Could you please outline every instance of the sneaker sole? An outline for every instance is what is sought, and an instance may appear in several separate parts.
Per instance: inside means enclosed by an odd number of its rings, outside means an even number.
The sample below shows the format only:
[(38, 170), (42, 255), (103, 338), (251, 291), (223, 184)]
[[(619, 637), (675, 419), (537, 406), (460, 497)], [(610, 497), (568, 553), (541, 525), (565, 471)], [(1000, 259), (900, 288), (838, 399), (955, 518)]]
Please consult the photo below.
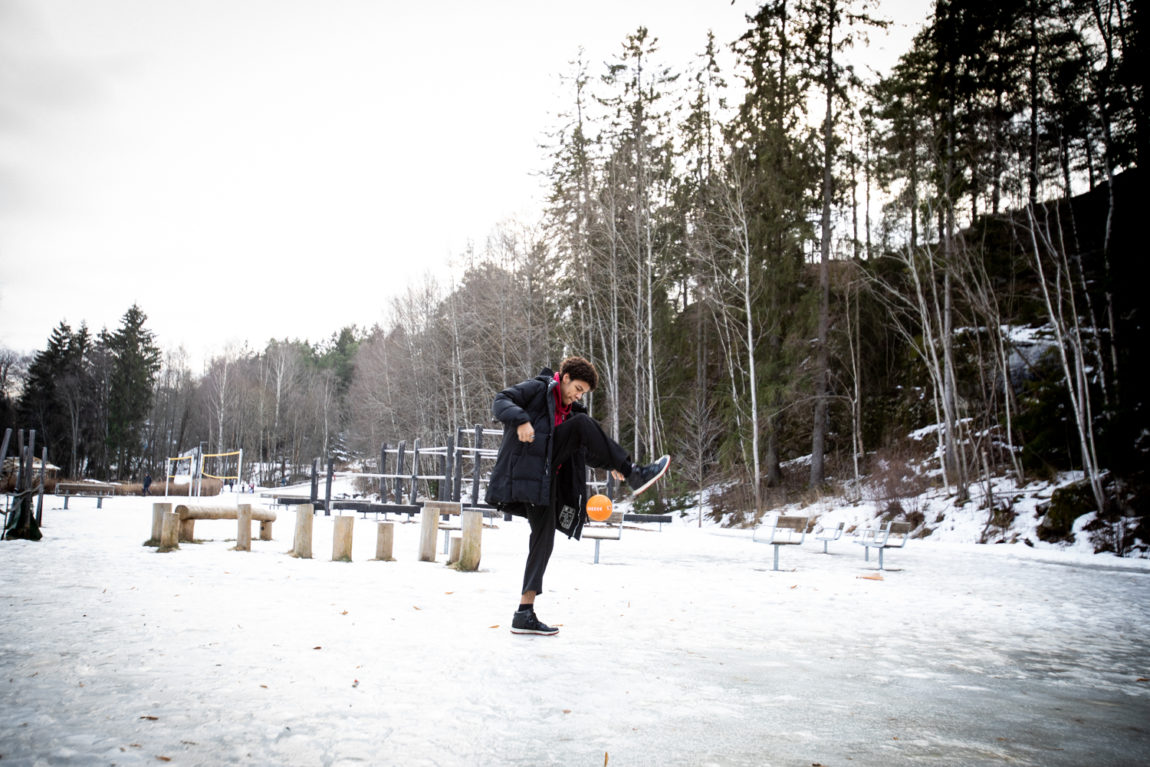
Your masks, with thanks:
[(664, 476), (669, 468), (670, 463), (669, 456), (662, 456), (668, 459), (663, 468), (658, 474), (636, 489), (632, 490), (632, 495), (637, 495), (643, 492)]
[(558, 628), (550, 631), (544, 631), (524, 629), (518, 629), (512, 628), (510, 633), (524, 635), (530, 635), (553, 636), (559, 633)]

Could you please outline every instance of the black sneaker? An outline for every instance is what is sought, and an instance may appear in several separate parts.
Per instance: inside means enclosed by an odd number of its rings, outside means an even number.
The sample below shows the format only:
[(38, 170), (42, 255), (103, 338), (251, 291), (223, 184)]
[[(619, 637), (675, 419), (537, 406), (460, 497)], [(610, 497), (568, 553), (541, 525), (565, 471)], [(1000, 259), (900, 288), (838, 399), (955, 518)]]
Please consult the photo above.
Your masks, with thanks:
[(558, 628), (551, 627), (543, 623), (538, 619), (533, 610), (524, 610), (514, 612), (511, 630), (512, 633), (521, 634), (554, 635), (559, 632)]
[(638, 495), (647, 489), (665, 474), (669, 466), (670, 459), (669, 455), (664, 455), (655, 462), (642, 467), (636, 466), (626, 480), (631, 487), (633, 495)]

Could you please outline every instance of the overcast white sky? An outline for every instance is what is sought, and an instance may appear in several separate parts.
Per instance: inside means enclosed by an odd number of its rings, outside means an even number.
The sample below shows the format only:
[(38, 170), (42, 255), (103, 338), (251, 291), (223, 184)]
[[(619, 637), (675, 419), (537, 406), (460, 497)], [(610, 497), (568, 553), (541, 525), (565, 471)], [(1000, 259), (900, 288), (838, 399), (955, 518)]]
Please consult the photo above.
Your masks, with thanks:
[[(756, 2), (721, 0), (586, 0), (576, 3), (535, 0), (325, 0), (0, 0), (0, 346), (28, 353), (42, 348), (57, 323), (114, 328), (132, 303), (139, 303), (164, 350), (185, 346), (194, 365), (229, 345), (261, 347), (270, 337), (321, 340), (349, 323), (367, 326), (385, 320), (388, 299), (427, 273), (445, 275), (448, 262), (510, 216), (536, 221), (544, 159), (539, 146), (565, 103), (558, 83), (582, 45), (588, 62), (604, 63), (641, 23), (659, 39), (663, 62), (682, 72), (704, 46), (708, 28), (722, 44), (737, 38)], [(889, 35), (877, 35), (866, 61), (881, 65), (903, 51), (929, 8), (925, 1), (880, 2), (878, 13), (900, 21)]]

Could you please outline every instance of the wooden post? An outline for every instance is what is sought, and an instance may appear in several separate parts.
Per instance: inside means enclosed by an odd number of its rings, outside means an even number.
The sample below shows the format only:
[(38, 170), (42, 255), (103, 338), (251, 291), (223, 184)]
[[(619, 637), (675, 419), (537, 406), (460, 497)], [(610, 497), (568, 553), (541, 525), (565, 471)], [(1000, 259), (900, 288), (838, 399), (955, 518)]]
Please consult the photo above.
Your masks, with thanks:
[(441, 491), (439, 495), (439, 500), (457, 500), (454, 496), (452, 483), (454, 472), (453, 462), (455, 453), (455, 435), (449, 434), (443, 463), (444, 467), (444, 482), (441, 486)]
[(472, 483), (471, 502), (471, 506), (477, 506), (479, 502), (479, 489), (481, 474), (481, 458), (480, 458), (483, 442), (483, 427), (480, 423), (475, 426), (474, 449), (475, 447), (474, 457)]
[(293, 546), (291, 555), (298, 558), (312, 558), (312, 538), (313, 506), (309, 504), (300, 504), (297, 508), (297, 514)]
[(478, 570), (481, 554), (481, 542), (483, 515), (481, 511), (462, 511), (461, 518), (461, 547), (459, 559), (459, 570), (474, 571)]
[(239, 504), (237, 510), (237, 533), (235, 550), (240, 551), (251, 551), (252, 513), (251, 504)]
[(420, 444), (420, 440), (416, 438), (413, 443), (413, 452), (410, 490), (409, 497), (412, 503), (416, 503), (418, 492), (417, 483), (418, 485)]
[(434, 505), (429, 503), (424, 506), (421, 511), (421, 529), (419, 549), (419, 561), (435, 562), (435, 547), (438, 530), (439, 516), (438, 510)]
[(266, 520), (260, 520), (260, 540), (265, 541), (272, 541), (272, 521)]
[(401, 478), (404, 472), (405, 441), (400, 441), (397, 448), (397, 455), (394, 485), (394, 502), (397, 504), (403, 504), (403, 482)]
[(166, 511), (163, 516), (161, 537), (158, 552), (168, 552), (179, 548), (178, 543), (178, 539), (180, 527), (180, 521), (178, 515), (170, 511)]
[(352, 557), (353, 528), (355, 519), (354, 515), (338, 516), (334, 518), (332, 561), (352, 562)]
[(459, 562), (461, 549), (462, 540), (460, 536), (452, 536), (450, 543), (447, 565), (451, 565)]
[(45, 477), (47, 461), (47, 447), (42, 448), (41, 470), (39, 480), (39, 487), (36, 512), (35, 516), (37, 525), (42, 524), (42, 511), (45, 482)]
[(325, 505), (324, 503), (325, 516), (330, 516), (332, 511), (331, 493), (334, 471), (334, 460), (329, 458), (327, 468), (325, 490)]
[(463, 428), (458, 427), (455, 443), (454, 478), (452, 485), (453, 491), (450, 500), (457, 501), (461, 501), (462, 485), (462, 474)]
[(153, 503), (151, 536), (147, 542), (143, 545), (153, 546), (157, 546), (161, 545), (163, 531), (164, 515), (172, 511), (172, 503)]
[(386, 470), (388, 445), (385, 441), (381, 446), (379, 470), (380, 476), (380, 502), (387, 503), (388, 499), (387, 478), (381, 475), (387, 475), (387, 468)]
[(385, 561), (394, 561), (393, 555), (394, 539), (394, 522), (377, 522), (377, 541), (376, 560)]

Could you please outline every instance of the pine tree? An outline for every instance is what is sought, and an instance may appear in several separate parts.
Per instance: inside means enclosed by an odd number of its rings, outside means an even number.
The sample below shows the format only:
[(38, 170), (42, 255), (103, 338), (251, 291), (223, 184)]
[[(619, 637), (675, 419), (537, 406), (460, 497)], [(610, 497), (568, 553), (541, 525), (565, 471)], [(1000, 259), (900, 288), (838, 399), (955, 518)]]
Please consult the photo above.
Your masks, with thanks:
[[(36, 429), (38, 442), (47, 448), (53, 458), (69, 454), (70, 427), (66, 402), (66, 383), (79, 373), (79, 359), (76, 342), (70, 326), (62, 320), (52, 331), (45, 349), (35, 354), (29, 367), (23, 393), (18, 404), (19, 417), (26, 428)], [(75, 469), (74, 465), (68, 468), (71, 474)]]
[(142, 428), (151, 410), (155, 378), (161, 366), (161, 352), (155, 342), (153, 332), (145, 328), (146, 316), (136, 304), (123, 315), (120, 327), (106, 338), (111, 363), (109, 385), (107, 438), (110, 452), (115, 458), (118, 476), (131, 476), (140, 457)]

